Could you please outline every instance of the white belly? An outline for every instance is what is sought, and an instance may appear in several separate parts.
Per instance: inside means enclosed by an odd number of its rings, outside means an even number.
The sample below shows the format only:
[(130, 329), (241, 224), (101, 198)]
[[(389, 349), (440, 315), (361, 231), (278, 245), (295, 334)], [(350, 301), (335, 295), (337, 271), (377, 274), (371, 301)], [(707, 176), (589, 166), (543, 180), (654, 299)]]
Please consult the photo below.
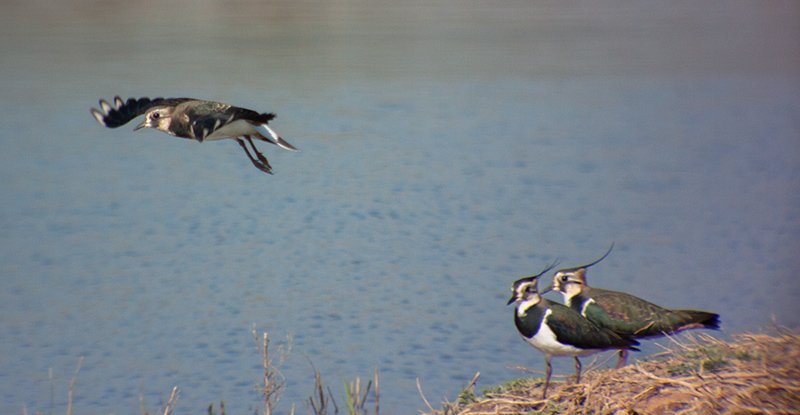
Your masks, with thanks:
[(203, 141), (209, 141), (225, 139), (231, 139), (247, 135), (259, 137), (263, 137), (259, 130), (256, 129), (253, 125), (246, 121), (241, 119), (232, 122), (216, 130), (207, 136)]

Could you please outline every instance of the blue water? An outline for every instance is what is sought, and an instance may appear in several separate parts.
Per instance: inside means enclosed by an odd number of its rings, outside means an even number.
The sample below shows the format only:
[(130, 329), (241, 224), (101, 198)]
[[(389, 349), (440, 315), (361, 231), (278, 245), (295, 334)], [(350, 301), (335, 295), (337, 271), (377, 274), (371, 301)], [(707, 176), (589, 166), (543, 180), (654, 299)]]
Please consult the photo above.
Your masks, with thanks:
[[(800, 258), (800, 52), (795, 4), (776, 4), (772, 10), (741, 2), (710, 10), (696, 4), (603, 6), (500, 4), (477, 2), (424, 4), (203, 3), (173, 6), (150, 2), (98, 7), (80, 3), (2, 5), (0, 54), (0, 195), (0, 413), (66, 412), (68, 385), (82, 356), (74, 393), (75, 414), (138, 414), (140, 393), (151, 413), (164, 403), (175, 385), (181, 390), (176, 413), (204, 413), (209, 403), (224, 400), (229, 413), (252, 413), (261, 402), (254, 388), (263, 375), (251, 330), (268, 331), (274, 345), (292, 336), (293, 350), (282, 368), (287, 384), (278, 409), (304, 411), (313, 386), (312, 362), (339, 401), (344, 395), (340, 379), (368, 378), (380, 370), (381, 413), (414, 413), (427, 408), (417, 392), (416, 379), (432, 405), (450, 399), (479, 371), (479, 389), (527, 374), (511, 367), (545, 368), (540, 353), (521, 341), (506, 303), (513, 280), (537, 272), (558, 257), (566, 267), (597, 258), (614, 241), (613, 254), (589, 271), (589, 284), (626, 291), (666, 306), (713, 310), (722, 315), (722, 337), (772, 324), (800, 326)], [(186, 96), (211, 99), (279, 114), (272, 127), (301, 150), (300, 154), (261, 144), (276, 176), (257, 171), (234, 141), (198, 143), (128, 126), (111, 131), (96, 123), (88, 108), (114, 96)], [(558, 375), (573, 372), (569, 359), (554, 360)], [(650, 340), (634, 359), (662, 350)]]

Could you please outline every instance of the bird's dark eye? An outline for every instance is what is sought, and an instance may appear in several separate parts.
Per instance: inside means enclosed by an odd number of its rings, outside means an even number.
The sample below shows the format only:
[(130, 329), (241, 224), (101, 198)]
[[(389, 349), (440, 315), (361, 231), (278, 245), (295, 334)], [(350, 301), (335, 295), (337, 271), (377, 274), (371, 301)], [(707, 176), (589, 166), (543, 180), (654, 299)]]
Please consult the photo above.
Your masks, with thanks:
[(568, 276), (566, 275), (562, 275), (560, 278), (562, 282), (567, 282), (568, 280)]
[(160, 114), (158, 113), (153, 113), (152, 116), (153, 119), (158, 119), (160, 116)]

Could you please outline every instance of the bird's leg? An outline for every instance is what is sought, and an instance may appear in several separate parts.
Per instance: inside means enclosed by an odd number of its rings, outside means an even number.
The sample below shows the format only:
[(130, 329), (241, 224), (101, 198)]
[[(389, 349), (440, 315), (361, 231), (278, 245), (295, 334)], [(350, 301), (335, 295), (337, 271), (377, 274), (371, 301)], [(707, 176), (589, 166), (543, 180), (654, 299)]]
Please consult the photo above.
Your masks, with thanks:
[(245, 139), (247, 139), (256, 155), (259, 161), (260, 161), (268, 166), (269, 166), (269, 164), (265, 156), (260, 152), (257, 149), (252, 141), (251, 137), (248, 135), (244, 135)]
[(542, 399), (546, 399), (546, 395), (552, 371), (552, 367), (549, 359), (545, 359), (546, 363), (546, 378), (544, 387), (543, 392)]
[(236, 138), (236, 140), (244, 150), (251, 161), (254, 165), (256, 167), (260, 170), (269, 174), (273, 174), (272, 171), (271, 166), (267, 163), (265, 157), (263, 162), (259, 160), (254, 159), (250, 153), (243, 140)]
[(618, 359), (616, 364), (616, 368), (618, 369), (626, 365), (628, 353), (629, 352), (625, 349), (621, 349), (619, 350)]
[(574, 357), (575, 361), (576, 375), (576, 384), (580, 382), (581, 366), (581, 364), (578, 358), (576, 357)]

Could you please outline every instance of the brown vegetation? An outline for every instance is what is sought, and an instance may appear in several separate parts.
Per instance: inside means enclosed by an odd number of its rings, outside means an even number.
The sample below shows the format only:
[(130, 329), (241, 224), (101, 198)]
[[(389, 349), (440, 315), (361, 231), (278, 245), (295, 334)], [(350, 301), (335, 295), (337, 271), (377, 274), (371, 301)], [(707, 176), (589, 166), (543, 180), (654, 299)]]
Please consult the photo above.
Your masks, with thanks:
[(733, 335), (733, 342), (726, 342), (704, 334), (686, 334), (679, 338), (671, 337), (671, 345), (666, 351), (619, 369), (589, 370), (582, 378), (582, 382), (576, 385), (570, 381), (551, 382), (548, 400), (541, 400), (542, 378), (525, 378), (514, 380), (501, 387), (484, 389), (481, 397), (476, 397), (472, 390), (475, 380), (463, 391), (456, 402), (445, 402), (441, 410), (431, 410), (430, 415), (527, 414), (776, 414), (800, 414), (800, 339), (798, 332), (776, 327), (774, 335), (758, 334)]

